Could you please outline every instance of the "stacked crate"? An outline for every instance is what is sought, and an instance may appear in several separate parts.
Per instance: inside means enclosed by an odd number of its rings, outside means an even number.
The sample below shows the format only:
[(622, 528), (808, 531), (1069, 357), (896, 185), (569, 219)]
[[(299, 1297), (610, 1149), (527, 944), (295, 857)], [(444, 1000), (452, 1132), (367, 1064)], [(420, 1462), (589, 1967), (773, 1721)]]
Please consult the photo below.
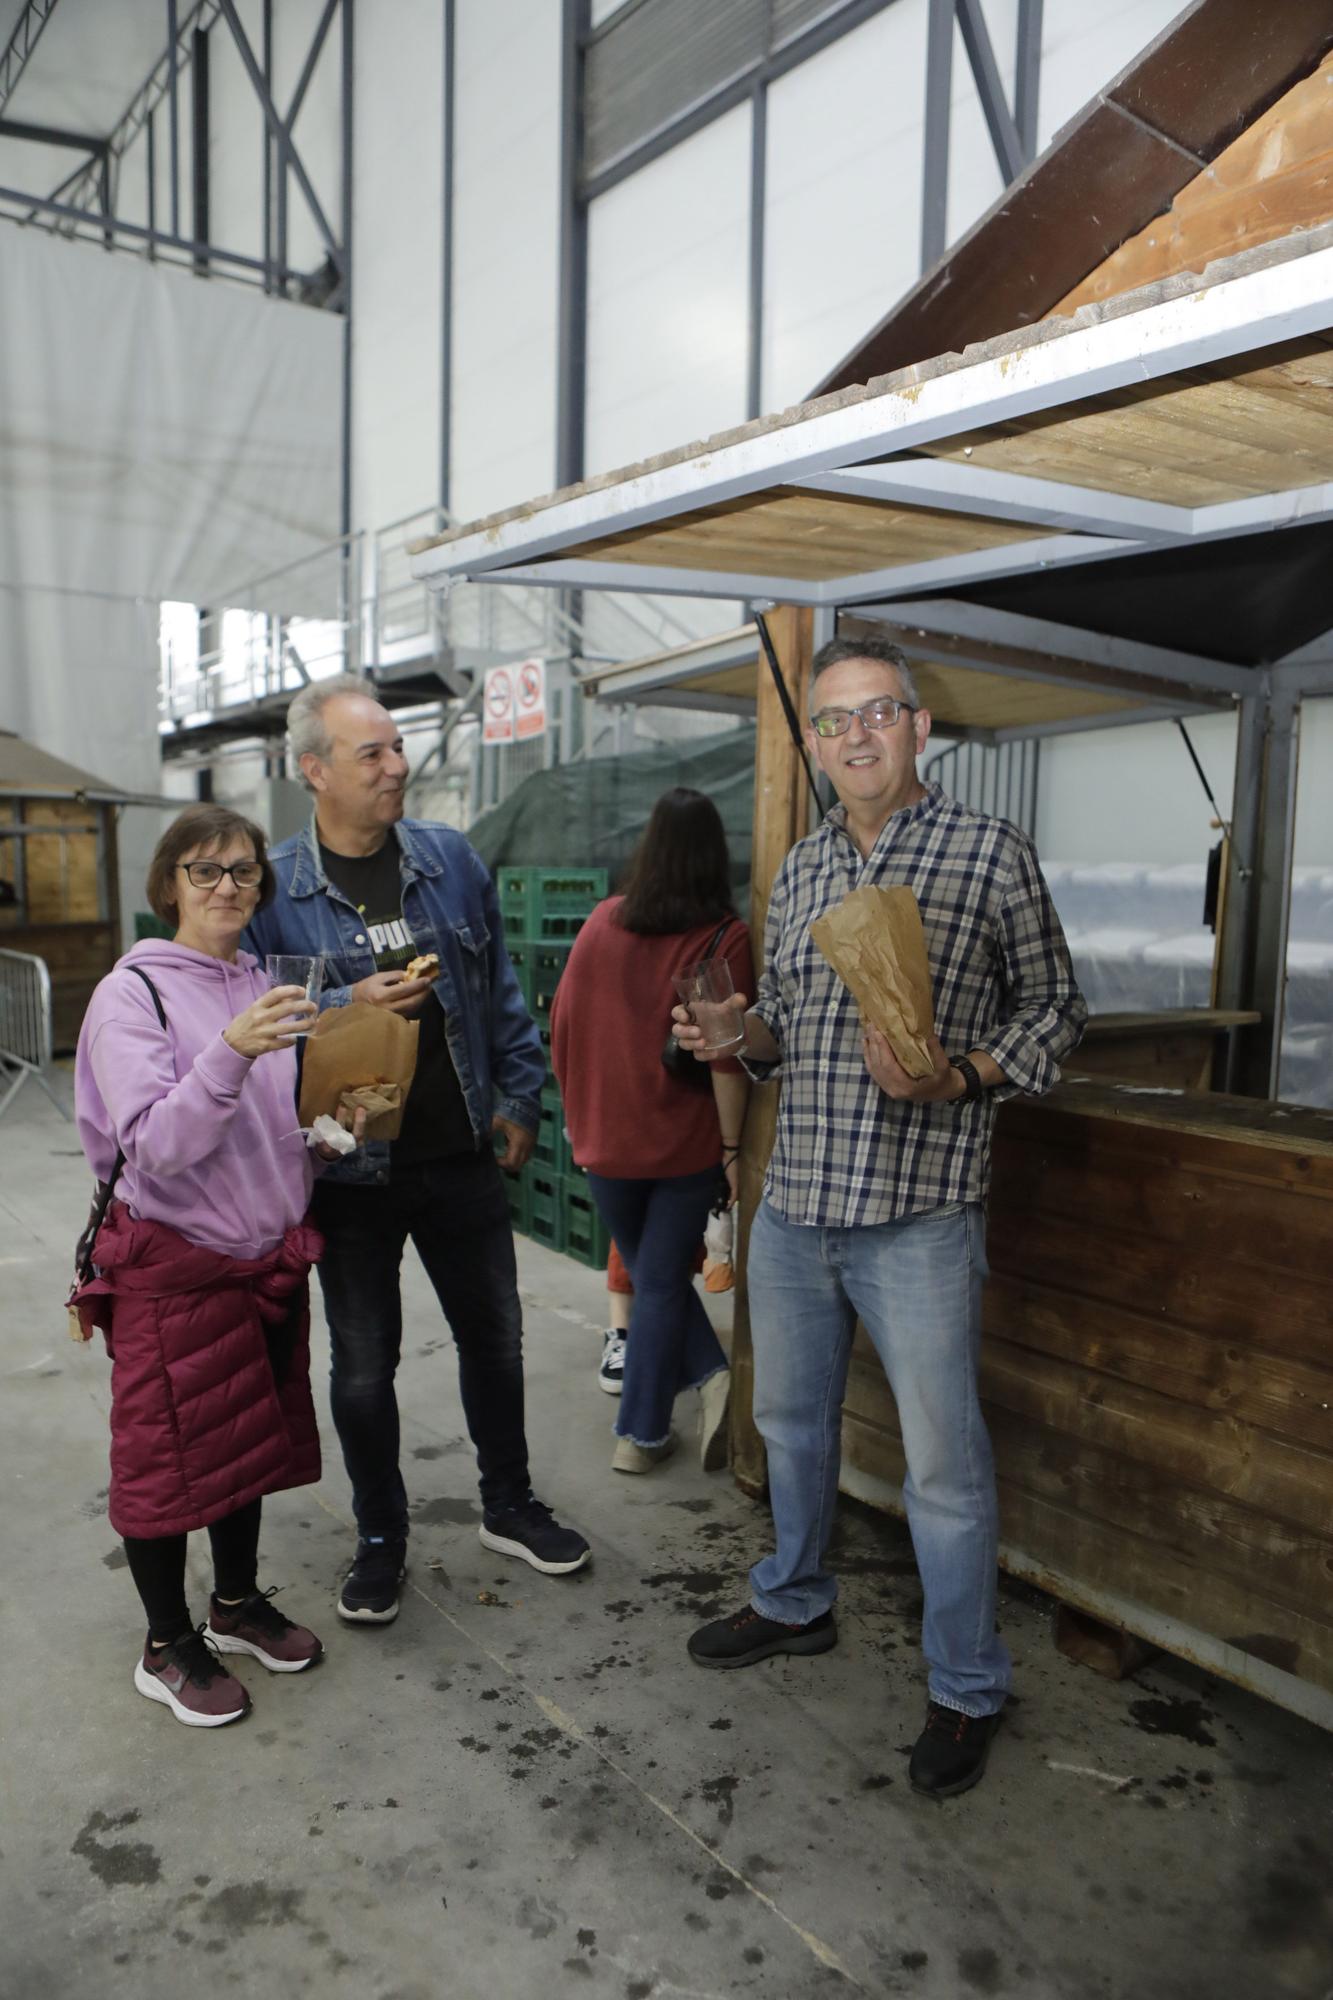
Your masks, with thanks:
[(515, 1230), (598, 1269), (605, 1265), (610, 1242), (588, 1190), (585, 1176), (570, 1157), (558, 1087), (550, 1071), (550, 1013), (552, 1000), (576, 934), (594, 907), (608, 893), (605, 869), (547, 869), (532, 867), (501, 867), (496, 879), (508, 950), (527, 1005), (537, 1025), (547, 1064), (547, 1080), (541, 1094), (540, 1125), (531, 1161), (520, 1176), (504, 1176)]

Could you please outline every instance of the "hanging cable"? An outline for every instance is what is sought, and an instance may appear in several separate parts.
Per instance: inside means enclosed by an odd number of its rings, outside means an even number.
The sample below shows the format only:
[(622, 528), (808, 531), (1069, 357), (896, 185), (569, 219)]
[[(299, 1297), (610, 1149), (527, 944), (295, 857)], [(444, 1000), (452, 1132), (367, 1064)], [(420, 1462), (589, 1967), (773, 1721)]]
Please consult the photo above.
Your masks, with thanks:
[(822, 817), (825, 809), (807, 759), (799, 722), (777, 658), (776, 652), (763, 613), (755, 612), (755, 622), (790, 733), (818, 813)]

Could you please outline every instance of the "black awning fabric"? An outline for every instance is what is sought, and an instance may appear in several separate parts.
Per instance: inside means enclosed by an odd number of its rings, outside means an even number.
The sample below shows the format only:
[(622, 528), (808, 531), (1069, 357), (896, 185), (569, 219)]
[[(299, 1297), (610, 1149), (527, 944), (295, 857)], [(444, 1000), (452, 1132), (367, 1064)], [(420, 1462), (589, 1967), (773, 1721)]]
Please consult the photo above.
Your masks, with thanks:
[(1321, 523), (1045, 572), (941, 594), (1002, 610), (1244, 665), (1270, 664), (1333, 627), (1333, 524)]

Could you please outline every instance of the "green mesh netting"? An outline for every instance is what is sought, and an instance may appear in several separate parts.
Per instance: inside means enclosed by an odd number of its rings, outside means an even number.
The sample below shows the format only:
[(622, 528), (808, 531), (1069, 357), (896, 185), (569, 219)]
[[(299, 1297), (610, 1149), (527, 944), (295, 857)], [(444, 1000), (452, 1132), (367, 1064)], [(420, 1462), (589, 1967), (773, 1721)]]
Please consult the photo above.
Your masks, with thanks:
[(570, 764), (533, 774), (502, 804), (479, 817), (467, 835), (493, 873), (499, 866), (606, 867), (613, 890), (659, 794), (674, 786), (689, 786), (711, 797), (721, 814), (728, 841), (737, 911), (748, 915), (751, 857), (755, 740), (752, 726), (718, 735)]

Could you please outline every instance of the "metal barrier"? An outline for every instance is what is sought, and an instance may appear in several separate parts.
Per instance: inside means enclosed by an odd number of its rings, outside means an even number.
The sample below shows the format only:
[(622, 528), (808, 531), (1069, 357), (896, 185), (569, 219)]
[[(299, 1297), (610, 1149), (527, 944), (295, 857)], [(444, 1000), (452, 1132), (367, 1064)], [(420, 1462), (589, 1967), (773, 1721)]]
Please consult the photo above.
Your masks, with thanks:
[(49, 971), (41, 957), (0, 948), (0, 1093), (0, 1117), (9, 1106), (29, 1075), (35, 1077), (62, 1117), (69, 1121), (71, 1114), (52, 1088), (47, 1074), (52, 1060), (52, 1004)]

